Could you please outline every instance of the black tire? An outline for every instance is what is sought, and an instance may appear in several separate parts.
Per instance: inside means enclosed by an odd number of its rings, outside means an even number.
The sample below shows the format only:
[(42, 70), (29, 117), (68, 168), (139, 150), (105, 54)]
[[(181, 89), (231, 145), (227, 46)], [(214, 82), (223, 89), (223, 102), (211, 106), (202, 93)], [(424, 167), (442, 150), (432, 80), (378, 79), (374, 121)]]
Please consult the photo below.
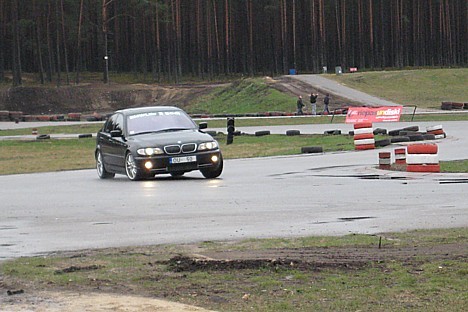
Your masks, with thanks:
[(410, 140), (411, 141), (423, 141), (424, 139), (423, 135), (419, 134), (411, 134), (413, 135), (408, 135), (408, 137)]
[(206, 133), (212, 136), (213, 137), (217, 136), (217, 132), (212, 130), (207, 130), (209, 131), (203, 131)]
[(115, 174), (116, 173), (111, 173), (106, 170), (102, 155), (100, 151), (99, 150), (96, 154), (95, 159), (96, 157), (96, 167), (98, 175), (100, 179), (109, 179), (114, 178)]
[(409, 137), (403, 136), (395, 136), (397, 137), (393, 137), (389, 140), (391, 140), (391, 144), (392, 143), (409, 142), (410, 141)]
[(80, 138), (91, 138), (92, 136), (92, 134), (79, 134), (78, 137), (78, 138), (82, 139)]
[(402, 129), (395, 129), (397, 130), (392, 130), (387, 133), (391, 136), (398, 136), (400, 135), (400, 131), (402, 131)]
[(307, 147), (302, 147), (301, 149), (301, 153), (322, 153), (323, 151), (323, 147), (319, 146), (311, 146)]
[(216, 178), (220, 176), (223, 170), (223, 159), (221, 155), (220, 156), (219, 163), (217, 167), (200, 169), (200, 171), (204, 177), (208, 179), (212, 179)]
[(135, 181), (141, 180), (147, 177), (147, 175), (146, 174), (142, 172), (141, 168), (137, 167), (134, 159), (132, 154), (128, 151), (125, 157), (125, 168), (126, 174), (128, 179)]
[(41, 134), (43, 135), (39, 135), (35, 138), (38, 140), (41, 140), (50, 139), (50, 135), (46, 134)]
[(433, 134), (424, 134), (423, 136), (424, 140), (435, 140), (435, 135)]
[(327, 130), (323, 132), (325, 133), (323, 134), (328, 135), (339, 135), (341, 134), (341, 130)]
[(408, 126), (410, 127), (406, 127), (401, 130), (409, 131), (418, 132), (419, 130), (419, 126)]
[(261, 136), (270, 135), (270, 131), (268, 130), (265, 130), (261, 131), (257, 131), (255, 132), (255, 136)]
[(385, 135), (387, 134), (387, 130), (382, 128), (377, 128), (373, 130), (374, 135)]
[(287, 130), (286, 133), (287, 136), (291, 136), (300, 135), (300, 131), (298, 130)]
[(389, 139), (382, 139), (380, 140), (375, 140), (375, 146), (378, 147), (382, 147), (387, 146), (391, 144), (391, 140)]

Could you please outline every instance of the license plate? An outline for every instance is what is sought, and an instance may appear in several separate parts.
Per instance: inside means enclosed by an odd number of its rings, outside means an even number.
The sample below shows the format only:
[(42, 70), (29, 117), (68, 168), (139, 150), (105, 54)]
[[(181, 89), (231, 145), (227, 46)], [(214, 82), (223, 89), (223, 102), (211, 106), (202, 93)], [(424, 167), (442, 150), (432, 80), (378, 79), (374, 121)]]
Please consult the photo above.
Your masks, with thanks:
[(170, 163), (173, 164), (186, 163), (191, 162), (195, 162), (197, 161), (196, 156), (186, 156), (182, 157), (174, 157), (170, 159)]

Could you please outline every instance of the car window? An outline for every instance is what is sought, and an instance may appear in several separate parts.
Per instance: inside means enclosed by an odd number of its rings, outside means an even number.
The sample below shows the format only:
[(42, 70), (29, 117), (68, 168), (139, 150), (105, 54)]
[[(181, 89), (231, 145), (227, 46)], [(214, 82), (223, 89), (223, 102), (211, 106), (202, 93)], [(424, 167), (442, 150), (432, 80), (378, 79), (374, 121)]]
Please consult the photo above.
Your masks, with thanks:
[(145, 132), (155, 132), (164, 130), (179, 129), (192, 129), (196, 128), (196, 125), (190, 117), (181, 111), (174, 110), (172, 111), (162, 111), (148, 112), (131, 115), (127, 117), (127, 126), (129, 135), (133, 135)]
[(113, 116), (109, 117), (106, 123), (104, 128), (104, 132), (109, 133), (114, 129), (114, 125), (116, 117), (116, 115), (111, 115)]
[(109, 133), (114, 130), (119, 130), (123, 131), (123, 116), (120, 114), (115, 114), (108, 118), (108, 119), (104, 127), (104, 132)]

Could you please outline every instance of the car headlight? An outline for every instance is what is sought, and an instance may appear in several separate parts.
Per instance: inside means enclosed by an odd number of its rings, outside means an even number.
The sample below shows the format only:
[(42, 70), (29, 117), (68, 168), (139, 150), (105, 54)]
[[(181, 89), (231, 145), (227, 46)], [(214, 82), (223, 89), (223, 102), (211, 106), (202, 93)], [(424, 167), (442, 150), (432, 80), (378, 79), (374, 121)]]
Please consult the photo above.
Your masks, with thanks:
[(137, 150), (137, 153), (141, 156), (150, 156), (154, 155), (163, 154), (163, 150), (160, 148), (141, 148)]
[(207, 142), (199, 144), (198, 149), (199, 151), (206, 150), (210, 150), (217, 149), (218, 147), (218, 143), (215, 141), (210, 141), (212, 142)]

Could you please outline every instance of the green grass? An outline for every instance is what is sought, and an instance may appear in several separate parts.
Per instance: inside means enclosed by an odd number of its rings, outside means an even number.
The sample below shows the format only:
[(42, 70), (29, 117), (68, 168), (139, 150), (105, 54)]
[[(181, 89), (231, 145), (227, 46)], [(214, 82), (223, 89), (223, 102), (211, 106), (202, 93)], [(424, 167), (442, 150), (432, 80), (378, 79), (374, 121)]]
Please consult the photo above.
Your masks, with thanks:
[[(462, 248), (468, 243), (468, 228), (457, 229), (422, 230), (400, 233), (387, 233), (380, 235), (350, 235), (338, 237), (310, 237), (286, 239), (261, 239), (236, 242), (214, 242), (195, 245), (166, 245), (79, 251), (47, 256), (14, 259), (0, 264), (0, 270), (5, 286), (16, 285), (26, 285), (31, 293), (35, 289), (48, 289), (87, 293), (102, 289), (111, 292), (148, 296), (186, 303), (220, 311), (424, 311), (465, 311), (468, 296), (466, 280), (468, 273), (468, 264), (463, 257), (451, 257), (433, 258), (417, 248), (451, 248), (455, 243)], [(309, 249), (327, 259), (327, 253), (346, 254), (353, 252), (359, 262), (359, 254), (373, 253), (376, 258), (353, 266), (321, 266), (312, 262), (309, 266), (299, 267), (294, 265), (282, 266), (261, 265), (257, 267), (247, 266), (243, 269), (235, 269), (211, 267), (179, 272), (167, 262), (176, 255), (190, 255), (195, 249), (197, 254), (238, 250), (252, 251), (251, 255), (269, 251), (282, 250), (305, 252)], [(386, 259), (386, 251), (399, 251), (403, 248), (409, 248), (414, 256)], [(64, 274), (64, 269), (73, 267), (83, 269)], [(383, 249), (380, 254), (377, 245), (381, 236)], [(338, 264), (343, 260), (336, 258)]]
[(292, 97), (278, 91), (269, 87), (262, 78), (250, 78), (235, 81), (227, 87), (222, 85), (210, 94), (197, 100), (186, 109), (190, 113), (202, 113), (221, 114), (223, 113), (236, 114), (279, 111), (281, 112), (295, 110), (295, 102)]
[(337, 81), (352, 88), (392, 101), (406, 105), (416, 105), (420, 108), (433, 108), (440, 109), (441, 101), (458, 102), (468, 102), (468, 68), (456, 68), (454, 69), (427, 69), (371, 72), (362, 72), (340, 75), (326, 75), (326, 77)]
[(440, 164), (441, 168), (441, 172), (450, 173), (468, 173), (468, 161), (466, 158), (465, 160), (445, 161), (441, 161)]
[(0, 141), (0, 174), (11, 174), (41, 172), (72, 170), (88, 168), (94, 168), (94, 157), (95, 139), (91, 138), (84, 139), (50, 140), (14, 140)]

